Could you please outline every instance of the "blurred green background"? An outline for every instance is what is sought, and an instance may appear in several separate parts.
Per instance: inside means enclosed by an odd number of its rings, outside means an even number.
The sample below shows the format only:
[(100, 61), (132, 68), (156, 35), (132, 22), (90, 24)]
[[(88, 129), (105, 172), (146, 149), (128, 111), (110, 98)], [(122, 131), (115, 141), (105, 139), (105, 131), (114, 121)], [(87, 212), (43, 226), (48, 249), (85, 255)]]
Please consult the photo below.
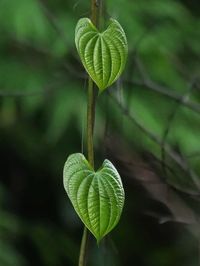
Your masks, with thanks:
[[(116, 166), (122, 177), (126, 194), (125, 208), (119, 224), (110, 235), (97, 246), (93, 238), (90, 239), (88, 265), (99, 266), (131, 265), (144, 266), (198, 266), (200, 259), (200, 195), (200, 27), (200, 4), (198, 0), (135, 0), (106, 0), (104, 8), (104, 18), (114, 17), (121, 23), (127, 35), (129, 46), (128, 62), (122, 78), (98, 99), (96, 110), (95, 143), (95, 159), (97, 168), (104, 158), (109, 158)], [(78, 256), (83, 226), (75, 213), (63, 188), (62, 179), (63, 164), (71, 152), (86, 152), (85, 137), (87, 78), (78, 58), (74, 43), (74, 29), (79, 17), (90, 16), (90, 1), (44, 0), (0, 0), (0, 143), (1, 159), (0, 190), (0, 266), (70, 266), (77, 265)]]

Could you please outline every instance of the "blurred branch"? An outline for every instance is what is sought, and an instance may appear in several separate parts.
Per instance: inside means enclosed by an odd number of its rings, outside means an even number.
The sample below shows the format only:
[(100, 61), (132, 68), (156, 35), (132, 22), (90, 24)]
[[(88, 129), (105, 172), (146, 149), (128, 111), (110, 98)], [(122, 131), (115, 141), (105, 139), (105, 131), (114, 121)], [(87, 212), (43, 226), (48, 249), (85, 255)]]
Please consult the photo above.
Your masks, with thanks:
[[(158, 93), (175, 101), (178, 102), (192, 110), (198, 113), (200, 113), (200, 104), (195, 103), (186, 98), (179, 94), (175, 92), (174, 92), (169, 88), (156, 83), (150, 79), (148, 74), (143, 65), (141, 61), (138, 57), (135, 57), (135, 62), (136, 66), (139, 71), (140, 75), (141, 75), (142, 79), (141, 81), (136, 80), (132, 81), (127, 80), (125, 81), (126, 83), (138, 86), (149, 89)], [(195, 85), (193, 85), (195, 88), (196, 84), (196, 80), (192, 83)]]
[(40, 5), (42, 10), (46, 16), (48, 20), (54, 29), (59, 35), (63, 41), (64, 41), (66, 45), (67, 43), (67, 39), (64, 31), (60, 26), (57, 20), (56, 16), (54, 16), (54, 15), (46, 6), (42, 0), (38, 0), (39, 5)]
[[(21, 46), (22, 45), (26, 48), (31, 49), (36, 52), (45, 56), (51, 57), (52, 59), (56, 59), (56, 57), (50, 50), (45, 47), (45, 48), (32, 43), (31, 41), (25, 40), (21, 40), (13, 39), (13, 43), (17, 46)], [(77, 71), (77, 70), (73, 65), (73, 64), (68, 61), (70, 60), (62, 60), (58, 66), (59, 67), (61, 67), (65, 69), (74, 77), (86, 80), (87, 78), (87, 76), (83, 69), (83, 71)], [(76, 59), (78, 63), (79, 61), (78, 56), (75, 56), (71, 51), (71, 55), (72, 53), (75, 60)]]
[(195, 158), (196, 157), (200, 157), (200, 151), (196, 151), (192, 153), (187, 155), (186, 157), (189, 159)]
[[(169, 209), (170, 213), (161, 213), (146, 209), (143, 213), (159, 219), (159, 223), (164, 223), (169, 221), (178, 222), (191, 225), (194, 230), (198, 227), (200, 219), (199, 214), (191, 206), (186, 203), (186, 198), (192, 198), (190, 193), (179, 194), (180, 190), (177, 189), (173, 186), (164, 180), (158, 171), (157, 165), (152, 165), (151, 159), (146, 160), (136, 153), (134, 150), (130, 149), (118, 135), (111, 136), (107, 141), (107, 147), (112, 158), (116, 160), (119, 165), (121, 166), (120, 171), (124, 177), (130, 178), (131, 182), (134, 179), (136, 182), (133, 183), (134, 189), (136, 184), (142, 185), (148, 193), (153, 199), (165, 205)], [(142, 197), (144, 198), (144, 194)]]
[[(197, 187), (199, 191), (199, 193), (194, 192), (193, 194), (195, 195), (199, 195), (200, 193), (200, 178), (193, 170), (189, 168), (187, 161), (182, 158), (177, 152), (173, 150), (169, 144), (166, 144), (164, 148), (165, 151), (168, 156), (185, 172), (189, 175)], [(160, 146), (162, 146), (162, 139), (161, 139), (148, 129), (137, 119), (135, 115), (131, 114), (127, 108), (121, 104), (117, 98), (110, 94), (109, 94), (112, 99), (121, 110), (126, 117), (133, 123), (146, 135), (155, 143)]]
[(5, 89), (6, 90), (2, 89), (0, 91), (0, 97), (27, 97), (38, 96), (45, 95), (53, 91), (60, 83), (53, 83), (55, 84), (48, 85), (42, 89), (38, 89), (33, 91), (32, 90), (30, 91), (18, 90), (9, 90), (9, 91)]
[(162, 165), (163, 170), (165, 174), (167, 174), (165, 166), (165, 159), (166, 161), (165, 151), (164, 147), (165, 147), (167, 140), (167, 138), (171, 129), (172, 123), (173, 122), (178, 111), (182, 103), (182, 102), (186, 102), (188, 100), (193, 88), (194, 88), (195, 80), (190, 84), (190, 85), (187, 93), (182, 96), (182, 101), (179, 101), (177, 104), (170, 113), (168, 119), (168, 123), (167, 121), (166, 127), (163, 134), (162, 141), (161, 149)]
[[(186, 81), (188, 80), (192, 80), (194, 79), (194, 75), (193, 72), (191, 76), (190, 70), (187, 65), (182, 62), (181, 61), (179, 57), (175, 54), (172, 54), (168, 53), (168, 55), (171, 59), (173, 64), (177, 66), (176, 67), (179, 72), (184, 78)], [(199, 79), (200, 77), (195, 75), (196, 77), (196, 81), (194, 85), (195, 88), (198, 89), (200, 88), (200, 79)]]
[(135, 81), (125, 81), (126, 83), (142, 87), (148, 89), (149, 89), (169, 98), (177, 102), (179, 102), (183, 105), (194, 111), (198, 113), (200, 113), (200, 105), (191, 101), (183, 99), (183, 98), (181, 95), (171, 91), (170, 90), (169, 88), (159, 85), (156, 83), (152, 81), (139, 81), (133, 80)]
[(46, 91), (44, 90), (38, 91), (40, 90), (36, 91), (25, 92), (19, 91), (8, 91), (0, 90), (0, 97), (24, 97), (35, 96), (39, 96), (46, 93)]

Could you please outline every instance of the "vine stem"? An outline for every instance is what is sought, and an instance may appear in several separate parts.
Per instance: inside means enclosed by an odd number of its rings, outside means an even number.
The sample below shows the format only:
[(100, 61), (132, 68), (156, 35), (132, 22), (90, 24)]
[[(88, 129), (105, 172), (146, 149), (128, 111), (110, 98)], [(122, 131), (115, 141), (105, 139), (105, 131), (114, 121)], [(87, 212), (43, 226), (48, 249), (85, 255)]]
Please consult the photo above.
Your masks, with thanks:
[(95, 100), (94, 85), (92, 80), (89, 76), (88, 85), (88, 97), (87, 116), (87, 146), (88, 156), (88, 160), (91, 166), (94, 167), (94, 156), (93, 139), (93, 135), (95, 119)]
[[(93, 168), (94, 168), (94, 158), (93, 139), (93, 135), (95, 119), (95, 98), (93, 82), (91, 78), (89, 76), (88, 85), (88, 95), (87, 114), (87, 147), (88, 157), (88, 161)], [(79, 266), (86, 266), (87, 260), (87, 251), (89, 236), (89, 232), (87, 228), (85, 226), (84, 229), (82, 238), (80, 251), (79, 258)]]
[(86, 255), (87, 251), (88, 241), (89, 234), (87, 233), (89, 233), (87, 228), (85, 226), (84, 229), (82, 238), (80, 251), (79, 258), (79, 266), (86, 266), (86, 261), (87, 255), (86, 257), (87, 253)]
[[(88, 161), (93, 168), (94, 166), (94, 153), (93, 140), (93, 136), (95, 120), (95, 99), (94, 84), (91, 78), (89, 76), (88, 83), (88, 92), (87, 113), (87, 153)], [(87, 262), (87, 251), (89, 236), (89, 232), (88, 230), (85, 226), (84, 229), (81, 244), (79, 258), (79, 266), (86, 266)], [(94, 25), (98, 28), (99, 20), (99, 18), (101, 14), (102, 4), (102, 0), (91, 0), (91, 20)]]

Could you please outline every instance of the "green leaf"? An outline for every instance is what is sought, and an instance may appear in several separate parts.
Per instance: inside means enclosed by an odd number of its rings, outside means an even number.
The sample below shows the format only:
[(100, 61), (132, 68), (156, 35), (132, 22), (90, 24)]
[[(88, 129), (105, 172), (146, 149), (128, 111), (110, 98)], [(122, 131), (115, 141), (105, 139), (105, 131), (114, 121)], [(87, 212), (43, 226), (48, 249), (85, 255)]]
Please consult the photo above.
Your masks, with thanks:
[(86, 159), (83, 154), (77, 153), (69, 156), (64, 167), (64, 186), (73, 206), (80, 218), (86, 226), (96, 238), (98, 242), (115, 227), (119, 220), (121, 215), (124, 203), (124, 191), (120, 176), (111, 162), (107, 160), (104, 161), (102, 166), (99, 170), (95, 172)]
[(86, 70), (90, 76), (97, 85), (101, 91), (102, 91), (109, 86), (118, 79), (124, 69), (127, 57), (128, 49), (127, 41), (126, 36), (120, 24), (115, 20), (111, 18), (108, 28), (104, 31), (100, 33), (97, 29), (88, 18), (83, 18), (78, 21), (75, 32), (75, 40), (76, 46), (82, 62)]

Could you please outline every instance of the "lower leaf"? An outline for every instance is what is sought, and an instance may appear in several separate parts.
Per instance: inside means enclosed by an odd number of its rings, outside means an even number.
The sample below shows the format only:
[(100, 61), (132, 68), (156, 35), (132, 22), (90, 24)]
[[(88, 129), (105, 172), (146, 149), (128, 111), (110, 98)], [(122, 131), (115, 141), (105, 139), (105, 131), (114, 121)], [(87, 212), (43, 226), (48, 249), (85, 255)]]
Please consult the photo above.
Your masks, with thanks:
[(121, 215), (124, 203), (124, 191), (120, 176), (114, 166), (109, 160), (105, 160), (99, 170), (95, 172), (86, 159), (83, 154), (77, 153), (69, 156), (64, 167), (64, 187), (70, 199), (75, 210), (85, 225), (91, 232), (95, 236), (98, 242), (115, 227), (119, 220)]

